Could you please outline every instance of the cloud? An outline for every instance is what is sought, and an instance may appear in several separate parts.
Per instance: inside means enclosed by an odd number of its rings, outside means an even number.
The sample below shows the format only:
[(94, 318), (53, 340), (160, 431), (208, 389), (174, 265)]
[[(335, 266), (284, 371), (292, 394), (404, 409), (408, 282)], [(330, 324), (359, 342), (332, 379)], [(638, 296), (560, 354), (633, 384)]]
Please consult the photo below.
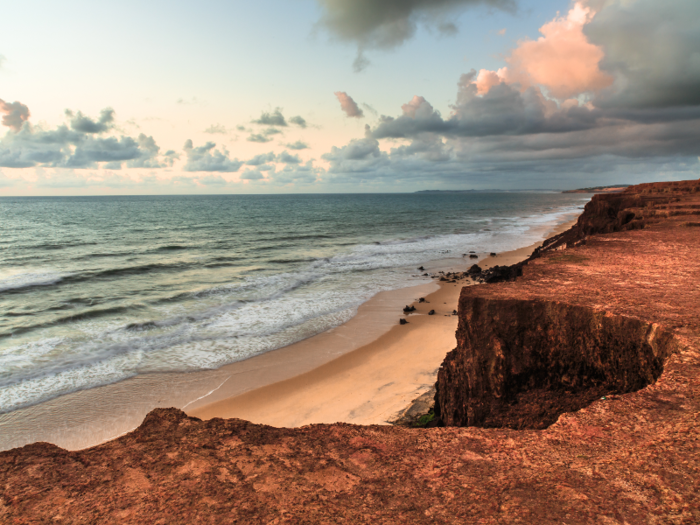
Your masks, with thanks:
[(695, 106), (700, 104), (700, 19), (700, 3), (695, 0), (669, 0), (662, 2), (651, 0), (608, 0), (592, 21), (585, 26), (584, 32), (590, 40), (601, 48), (605, 55), (601, 63), (601, 70), (615, 78), (614, 86), (595, 101), (599, 107), (652, 108)]
[(264, 179), (265, 177), (258, 168), (252, 170), (248, 170), (244, 172), (240, 175), (240, 179), (243, 180), (256, 181)]
[(306, 128), (307, 127), (307, 123), (305, 119), (303, 117), (299, 116), (294, 116), (289, 119), (290, 124), (291, 123), (297, 125), (302, 128)]
[(84, 115), (79, 110), (76, 115), (70, 110), (65, 111), (66, 116), (71, 119), (70, 121), (70, 125), (73, 130), (83, 133), (92, 134), (98, 134), (103, 133), (111, 129), (114, 124), (114, 110), (110, 108), (106, 108), (101, 111), (99, 119), (94, 120)]
[(339, 148), (334, 146), (329, 153), (323, 154), (322, 158), (330, 163), (329, 173), (334, 174), (356, 174), (360, 173), (365, 174), (374, 172), (381, 168), (386, 167), (390, 165), (390, 160), (388, 155), (380, 151), (378, 141), (372, 138), (353, 139), (346, 146)]
[(524, 90), (534, 85), (542, 86), (555, 98), (563, 100), (588, 92), (598, 92), (612, 84), (613, 78), (598, 67), (604, 55), (603, 49), (589, 41), (583, 30), (584, 26), (592, 20), (595, 15), (594, 10), (579, 1), (571, 8), (566, 16), (557, 18), (543, 25), (540, 29), (542, 36), (536, 40), (522, 40), (506, 59), (508, 66), (496, 71), (481, 70), (476, 81), (479, 93), (483, 94), (501, 81), (513, 85), (517, 84)]
[(4, 113), (2, 120), (3, 125), (11, 128), (16, 131), (19, 131), (23, 124), (25, 122), (30, 118), (30, 113), (27, 106), (17, 101), (12, 103), (8, 103), (1, 99), (0, 100), (0, 113)]
[(271, 142), (273, 139), (266, 136), (262, 134), (251, 134), (246, 140), (250, 142), (263, 143)]
[(288, 164), (300, 164), (301, 160), (298, 155), (294, 155), (290, 154), (286, 151), (281, 152), (276, 158), (277, 162)]
[(308, 144), (302, 141), (298, 140), (297, 142), (291, 143), (286, 144), (286, 147), (293, 150), (301, 150), (309, 148)]
[(204, 146), (194, 147), (192, 140), (187, 140), (184, 146), (184, 149), (187, 156), (187, 161), (182, 170), (192, 172), (202, 171), (207, 172), (237, 172), (244, 163), (235, 159), (231, 159), (225, 147), (221, 150), (215, 149), (216, 144), (212, 142), (207, 142)]
[(374, 108), (370, 105), (365, 103), (361, 103), (362, 107), (368, 111), (374, 116), (376, 116), (379, 114), (378, 113), (375, 108)]
[(212, 134), (224, 134), (228, 133), (226, 127), (220, 124), (215, 124), (217, 125), (211, 125), (203, 131), (205, 132), (203, 133)]
[[(401, 106), (398, 116), (383, 115), (362, 139), (357, 139), (322, 156), (330, 165), (326, 180), (372, 186), (402, 182), (432, 181), (439, 183), (472, 181), (479, 185), (522, 187), (572, 187), (566, 181), (576, 177), (602, 184), (614, 176), (633, 182), (641, 178), (700, 177), (700, 64), (697, 51), (700, 47), (700, 3), (674, 0), (670, 7), (645, 0), (609, 0), (605, 2), (576, 2), (568, 13), (544, 25), (541, 39), (521, 41), (507, 57), (507, 67), (497, 71), (473, 71), (459, 78), (456, 101), (444, 116), (419, 94)], [(390, 144), (378, 143), (389, 138)]]
[(413, 37), (419, 25), (435, 28), (440, 34), (454, 34), (458, 30), (452, 20), (456, 14), (470, 7), (480, 5), (513, 11), (516, 7), (516, 0), (318, 0), (323, 12), (319, 24), (336, 38), (342, 41), (355, 43), (359, 51), (353, 65), (356, 71), (362, 70), (370, 63), (364, 54), (364, 49), (389, 49), (397, 47)]
[(270, 137), (273, 135), (280, 134), (283, 132), (276, 128), (266, 128), (262, 133), (256, 134), (252, 134), (246, 139), (251, 142), (266, 143), (274, 140)]
[(124, 162), (129, 167), (139, 167), (158, 168), (172, 164), (173, 156), (161, 156), (154, 138), (141, 133), (135, 138), (123, 135), (119, 136), (98, 137), (97, 135), (111, 130), (114, 122), (114, 111), (108, 108), (102, 111), (99, 119), (92, 119), (79, 112), (75, 115), (71, 112), (65, 112), (71, 126), (63, 125), (47, 130), (39, 126), (31, 126), (27, 120), (18, 131), (10, 131), (0, 141), (0, 166), (18, 168), (34, 167), (97, 168), (104, 162), (109, 169), (119, 169)]
[(287, 127), (288, 125), (284, 117), (281, 112), (281, 108), (276, 108), (274, 112), (263, 112), (260, 118), (251, 122), (262, 125)]
[(340, 103), (342, 111), (344, 111), (348, 117), (355, 118), (363, 118), (364, 114), (353, 99), (347, 93), (338, 91), (334, 93)]
[(260, 166), (268, 162), (274, 161), (276, 157), (274, 153), (270, 152), (271, 153), (261, 154), (257, 155), (245, 162), (246, 165), (256, 166)]
[(365, 48), (392, 48), (402, 44), (413, 36), (419, 24), (434, 26), (439, 29), (442, 25), (445, 31), (450, 32), (454, 30), (447, 16), (453, 17), (455, 13), (476, 5), (483, 5), (514, 11), (517, 3), (513, 0), (318, 0), (323, 10), (320, 24), (340, 40), (354, 42)]
[(290, 164), (286, 166), (280, 171), (270, 174), (271, 180), (278, 185), (283, 185), (295, 186), (301, 184), (306, 185), (318, 183), (326, 171), (313, 166), (313, 161), (309, 161), (304, 164)]

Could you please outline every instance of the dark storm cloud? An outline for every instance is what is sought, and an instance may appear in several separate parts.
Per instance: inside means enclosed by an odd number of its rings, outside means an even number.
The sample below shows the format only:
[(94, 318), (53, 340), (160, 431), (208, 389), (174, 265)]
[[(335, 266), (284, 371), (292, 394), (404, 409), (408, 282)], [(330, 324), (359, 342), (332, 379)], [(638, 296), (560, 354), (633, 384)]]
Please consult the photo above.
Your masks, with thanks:
[(483, 96), (477, 95), (472, 73), (462, 78), (456, 104), (452, 107), (451, 117), (445, 119), (422, 97), (415, 97), (402, 107), (402, 115), (395, 117), (382, 116), (370, 134), (374, 139), (393, 138), (405, 138), (423, 141), (432, 136), (444, 137), (462, 143), (487, 144), (480, 138), (503, 137), (488, 144), (497, 144), (506, 151), (517, 151), (518, 144), (542, 142), (552, 152), (577, 152), (575, 156), (596, 154), (596, 148), (611, 153), (617, 148), (620, 155), (637, 155), (630, 150), (634, 140), (639, 140), (641, 155), (674, 154), (697, 155), (700, 142), (700, 107), (682, 108), (641, 109), (582, 107), (577, 105), (570, 107), (560, 106), (544, 97), (538, 88), (533, 87), (522, 92), (506, 84), (496, 85)]
[(457, 31), (456, 27), (447, 17), (472, 6), (482, 5), (514, 11), (516, 7), (516, 0), (318, 0), (323, 10), (320, 25), (341, 41), (357, 43), (358, 55), (354, 64), (355, 71), (362, 71), (369, 63), (363, 53), (364, 49), (388, 49), (396, 47), (413, 37), (419, 24), (436, 28), (440, 33), (453, 34)]
[(339, 39), (356, 42), (364, 47), (390, 48), (400, 45), (413, 36), (419, 23), (435, 24), (438, 28), (444, 24), (446, 33), (454, 30), (445, 18), (447, 14), (476, 5), (484, 5), (514, 11), (516, 6), (515, 0), (318, 0), (324, 11), (320, 23)]
[(477, 95), (476, 85), (472, 83), (474, 72), (462, 77), (457, 102), (452, 108), (452, 115), (445, 120), (424, 97), (417, 96), (402, 106), (403, 114), (398, 117), (382, 116), (379, 123), (371, 133), (374, 138), (401, 138), (412, 137), (422, 133), (435, 133), (445, 136), (475, 137), (494, 135), (516, 135), (536, 133), (556, 133), (587, 129), (596, 125), (597, 119), (602, 116), (601, 112), (578, 107), (561, 109), (553, 101), (546, 100), (538, 88), (530, 88), (522, 92), (514, 87), (503, 83), (492, 88), (489, 92), (482, 96)]
[(591, 42), (602, 47), (605, 54), (600, 67), (615, 78), (615, 85), (595, 101), (597, 106), (607, 108), (661, 108), (700, 105), (700, 3), (696, 0), (669, 0), (662, 2), (655, 0), (638, 0), (632, 2), (608, 1), (604, 7), (584, 29)]
[[(700, 146), (700, 3), (694, 0), (673, 0), (669, 2), (607, 0), (587, 3), (600, 10), (584, 28), (589, 41), (603, 50), (602, 70), (615, 82), (608, 88), (585, 93), (578, 99), (554, 101), (538, 84), (523, 90), (519, 84), (497, 83), (484, 93), (477, 92), (476, 71), (463, 75), (458, 84), (456, 101), (445, 117), (422, 97), (416, 96), (401, 107), (401, 112), (394, 116), (382, 115), (364, 139), (357, 139), (322, 156), (330, 163), (329, 174), (335, 182), (345, 180), (379, 181), (420, 179), (452, 180), (502, 174), (515, 185), (519, 177), (524, 181), (536, 180), (553, 184), (559, 178), (589, 175), (620, 174), (624, 168), (636, 173), (660, 170), (697, 176)], [(382, 27), (380, 17), (357, 26), (371, 35), (372, 27)], [(402, 42), (401, 32), (387, 43)], [(364, 33), (358, 29), (353, 33), (358, 41)], [(363, 3), (346, 8), (362, 10)], [(386, 139), (400, 144), (377, 143)]]
[(183, 169), (185, 171), (194, 172), (198, 171), (211, 172), (237, 172), (244, 163), (236, 159), (231, 159), (227, 150), (222, 147), (222, 151), (215, 149), (216, 144), (212, 142), (207, 142), (204, 146), (194, 147), (192, 141), (188, 139), (184, 146), (184, 150), (187, 156), (187, 161)]
[(30, 113), (27, 106), (17, 101), (10, 103), (3, 101), (5, 100), (0, 99), (0, 113), (4, 113), (2, 120), (2, 125), (9, 127), (16, 131), (19, 131), (25, 121), (29, 120)]

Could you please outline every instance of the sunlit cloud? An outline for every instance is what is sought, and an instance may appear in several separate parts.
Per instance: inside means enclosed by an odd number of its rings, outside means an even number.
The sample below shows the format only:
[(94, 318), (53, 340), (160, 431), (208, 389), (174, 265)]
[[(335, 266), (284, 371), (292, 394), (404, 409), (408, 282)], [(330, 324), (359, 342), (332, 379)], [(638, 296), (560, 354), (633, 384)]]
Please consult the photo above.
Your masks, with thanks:
[(0, 111), (3, 115), (2, 120), (2, 125), (9, 127), (16, 131), (19, 131), (25, 121), (26, 123), (30, 116), (29, 108), (25, 105), (17, 101), (10, 103), (3, 101), (5, 100), (0, 99)]
[(603, 48), (590, 42), (583, 30), (584, 26), (592, 20), (595, 14), (592, 8), (584, 6), (583, 2), (576, 2), (566, 16), (558, 17), (542, 26), (540, 30), (542, 36), (536, 40), (522, 40), (506, 59), (508, 66), (495, 71), (481, 70), (476, 80), (479, 94), (484, 94), (500, 82), (517, 85), (523, 90), (535, 85), (544, 87), (552, 97), (563, 100), (588, 92), (597, 92), (611, 85), (613, 81), (613, 77), (600, 70), (599, 65), (604, 55)]
[(364, 113), (358, 106), (356, 102), (345, 92), (338, 91), (334, 93), (340, 103), (341, 109), (348, 117), (355, 118), (364, 118)]

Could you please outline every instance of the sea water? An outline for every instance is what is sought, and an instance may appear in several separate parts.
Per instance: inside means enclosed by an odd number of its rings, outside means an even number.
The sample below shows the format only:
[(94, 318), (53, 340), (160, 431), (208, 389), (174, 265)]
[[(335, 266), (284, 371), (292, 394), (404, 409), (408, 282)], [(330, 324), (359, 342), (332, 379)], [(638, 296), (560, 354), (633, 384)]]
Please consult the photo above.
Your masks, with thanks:
[(553, 193), (420, 193), (408, 194), (316, 195), (139, 196), (136, 197), (0, 198), (0, 414), (9, 412), (75, 391), (117, 382), (140, 374), (211, 369), (288, 345), (350, 320), (359, 305), (378, 292), (430, 281), (415, 269), (429, 261), (462, 256), (472, 250), (481, 255), (519, 248), (541, 240), (543, 228), (580, 209), (588, 196)]

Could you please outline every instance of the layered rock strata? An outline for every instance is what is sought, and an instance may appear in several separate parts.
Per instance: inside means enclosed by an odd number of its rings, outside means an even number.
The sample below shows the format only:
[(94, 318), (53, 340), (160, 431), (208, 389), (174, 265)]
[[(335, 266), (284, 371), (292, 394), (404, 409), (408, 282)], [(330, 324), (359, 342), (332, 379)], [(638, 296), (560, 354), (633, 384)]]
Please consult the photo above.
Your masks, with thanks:
[(696, 228), (700, 206), (700, 182), (634, 186), (620, 194), (595, 196), (574, 229), (551, 241), (526, 264), (517, 280), (465, 288), (461, 295), (456, 349), (448, 355), (436, 386), (440, 412), (445, 424), (480, 426), (415, 429), (388, 426), (316, 425), (294, 429), (279, 429), (233, 419), (201, 421), (172, 408), (152, 411), (137, 430), (98, 447), (71, 452), (43, 442), (0, 453), (0, 523), (184, 523), (365, 523), (700, 524), (700, 228)]

